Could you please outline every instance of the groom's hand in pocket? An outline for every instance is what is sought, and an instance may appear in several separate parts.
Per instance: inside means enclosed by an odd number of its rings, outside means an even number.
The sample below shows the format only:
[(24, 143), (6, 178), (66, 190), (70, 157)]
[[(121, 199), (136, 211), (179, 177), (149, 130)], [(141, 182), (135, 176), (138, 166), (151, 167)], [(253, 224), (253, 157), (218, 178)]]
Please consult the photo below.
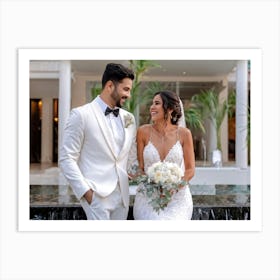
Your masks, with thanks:
[(87, 191), (84, 195), (84, 197), (88, 203), (89, 204), (91, 204), (93, 199), (94, 193), (95, 192), (91, 189)]

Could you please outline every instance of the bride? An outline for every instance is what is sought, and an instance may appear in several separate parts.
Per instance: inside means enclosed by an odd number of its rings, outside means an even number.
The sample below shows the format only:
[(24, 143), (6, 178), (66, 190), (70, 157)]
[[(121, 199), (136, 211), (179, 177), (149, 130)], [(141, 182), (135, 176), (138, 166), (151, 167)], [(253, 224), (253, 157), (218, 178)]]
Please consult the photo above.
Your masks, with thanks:
[[(161, 91), (154, 94), (152, 105), (150, 109), (152, 124), (146, 124), (140, 127), (137, 132), (137, 154), (139, 166), (142, 173), (147, 173), (148, 168), (156, 162), (170, 162), (178, 164), (182, 169), (184, 175), (182, 179), (187, 182), (194, 176), (195, 166), (193, 143), (192, 136), (190, 130), (184, 127), (184, 120), (182, 120), (183, 113), (180, 105), (180, 100), (177, 94), (170, 91)], [(193, 206), (192, 197), (189, 189), (188, 182), (184, 186), (180, 186), (179, 192), (174, 193), (171, 200), (166, 207), (158, 212), (153, 209), (143, 192), (137, 191), (134, 204), (133, 213), (135, 220), (170, 220), (181, 219), (190, 220), (192, 216)], [(182, 121), (183, 124), (177, 124)]]

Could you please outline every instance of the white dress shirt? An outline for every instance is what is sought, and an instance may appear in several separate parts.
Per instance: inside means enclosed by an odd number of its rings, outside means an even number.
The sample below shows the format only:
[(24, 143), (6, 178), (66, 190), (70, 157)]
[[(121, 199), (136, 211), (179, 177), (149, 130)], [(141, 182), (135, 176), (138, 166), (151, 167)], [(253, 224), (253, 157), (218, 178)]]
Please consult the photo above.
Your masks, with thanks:
[(115, 141), (114, 142), (114, 148), (117, 155), (119, 154), (122, 148), (124, 141), (124, 130), (121, 118), (119, 114), (118, 117), (115, 117), (113, 113), (111, 113), (106, 116), (105, 115), (105, 111), (108, 106), (100, 97), (99, 95), (96, 100), (97, 102), (100, 106), (103, 112), (109, 127), (111, 128), (111, 131)]

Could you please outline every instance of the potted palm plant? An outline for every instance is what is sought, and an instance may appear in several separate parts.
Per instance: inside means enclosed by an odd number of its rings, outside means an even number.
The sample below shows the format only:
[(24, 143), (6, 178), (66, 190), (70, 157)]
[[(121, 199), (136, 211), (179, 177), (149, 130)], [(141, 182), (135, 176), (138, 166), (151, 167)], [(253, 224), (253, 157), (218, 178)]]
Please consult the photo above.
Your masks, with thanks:
[(216, 166), (222, 166), (221, 137), (221, 126), (224, 119), (229, 109), (227, 99), (221, 102), (219, 99), (219, 94), (213, 88), (206, 90), (202, 90), (199, 94), (195, 94), (191, 100), (193, 113), (201, 117), (201, 119), (198, 123), (198, 126), (204, 128), (201, 130), (206, 131), (201, 121), (202, 120), (204, 121), (209, 120), (213, 126), (215, 130), (216, 141), (214, 149), (212, 152), (212, 163)]

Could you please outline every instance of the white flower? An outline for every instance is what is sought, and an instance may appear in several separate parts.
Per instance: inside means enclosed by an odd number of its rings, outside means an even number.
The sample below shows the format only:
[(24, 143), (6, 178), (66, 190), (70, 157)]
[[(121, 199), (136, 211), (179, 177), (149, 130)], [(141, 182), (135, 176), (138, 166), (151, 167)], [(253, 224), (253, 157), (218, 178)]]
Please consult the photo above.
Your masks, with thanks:
[(130, 114), (126, 114), (124, 117), (124, 121), (125, 127), (126, 128), (132, 124), (134, 123), (134, 119), (133, 118)]
[(147, 171), (147, 175), (139, 177), (139, 181), (142, 184), (138, 191), (144, 194), (147, 198), (150, 204), (154, 210), (158, 212), (163, 209), (167, 206), (171, 199), (173, 194), (179, 190), (179, 186), (185, 184), (185, 181), (182, 180), (183, 172), (181, 168), (177, 164), (169, 162), (157, 162), (150, 166)]

